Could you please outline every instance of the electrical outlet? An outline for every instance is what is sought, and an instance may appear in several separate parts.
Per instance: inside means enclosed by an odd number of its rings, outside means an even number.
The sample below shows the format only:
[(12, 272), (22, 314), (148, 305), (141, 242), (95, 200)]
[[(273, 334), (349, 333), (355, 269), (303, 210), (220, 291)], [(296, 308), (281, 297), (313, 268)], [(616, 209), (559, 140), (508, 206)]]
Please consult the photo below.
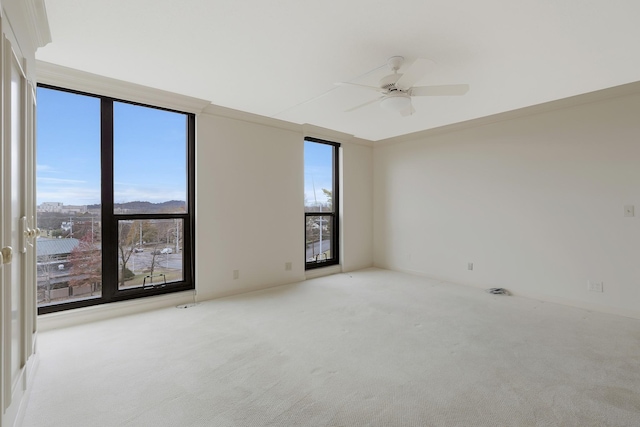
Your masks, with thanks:
[(468, 270), (473, 270), (473, 264), (474, 263), (470, 262), (468, 264)]
[(233, 270), (233, 278), (234, 280), (239, 279), (239, 270)]
[(286, 262), (285, 265), (285, 271), (291, 271), (292, 269), (292, 262)]
[(635, 213), (634, 210), (634, 205), (625, 205), (624, 208), (624, 216), (627, 217), (634, 217)]
[(592, 280), (588, 281), (588, 290), (592, 292), (603, 292), (603, 282), (599, 281), (590, 281)]

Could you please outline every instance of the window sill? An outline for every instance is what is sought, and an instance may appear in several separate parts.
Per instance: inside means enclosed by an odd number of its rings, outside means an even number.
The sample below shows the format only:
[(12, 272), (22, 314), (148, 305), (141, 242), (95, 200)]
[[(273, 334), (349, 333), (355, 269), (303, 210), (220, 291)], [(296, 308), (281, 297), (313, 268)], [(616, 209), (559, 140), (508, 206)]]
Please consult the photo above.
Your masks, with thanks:
[(190, 303), (194, 302), (194, 290), (179, 292), (104, 304), (56, 312), (47, 314), (39, 315), (37, 319), (37, 328), (38, 332), (42, 332), (55, 329), (79, 325), (90, 322), (108, 319), (147, 311)]
[(336, 264), (338, 265), (334, 265), (312, 269), (305, 272), (305, 280), (341, 273), (342, 272), (342, 268), (340, 264)]

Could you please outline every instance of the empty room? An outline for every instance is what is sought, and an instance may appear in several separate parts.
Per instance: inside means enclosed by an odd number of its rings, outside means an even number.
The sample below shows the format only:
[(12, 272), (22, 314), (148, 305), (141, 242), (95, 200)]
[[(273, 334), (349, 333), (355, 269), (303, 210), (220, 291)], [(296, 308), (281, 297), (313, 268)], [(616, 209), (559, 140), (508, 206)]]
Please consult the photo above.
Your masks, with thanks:
[(640, 426), (640, 58), (637, 54), (639, 3), (630, 1), (430, 1), (364, 2), (147, 0), (1, 0), (0, 78), (1, 110), (0, 330), (1, 426)]

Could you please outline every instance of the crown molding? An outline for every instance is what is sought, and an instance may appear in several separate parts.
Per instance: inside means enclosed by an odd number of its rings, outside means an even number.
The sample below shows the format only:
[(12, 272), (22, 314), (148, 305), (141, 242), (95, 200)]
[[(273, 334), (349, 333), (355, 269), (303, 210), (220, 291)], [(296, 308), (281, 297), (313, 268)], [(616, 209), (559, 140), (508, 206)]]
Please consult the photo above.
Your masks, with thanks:
[(500, 122), (514, 120), (520, 118), (578, 106), (636, 94), (640, 93), (640, 81), (638, 81), (561, 99), (530, 106), (505, 112), (483, 117), (403, 135), (376, 141), (372, 146), (377, 147), (386, 145), (390, 145), (427, 138), (432, 136), (454, 132), (478, 127)]
[(302, 124), (302, 130), (304, 137), (313, 137), (317, 138), (345, 144), (357, 144), (372, 147), (374, 142), (363, 139), (354, 137), (353, 135), (329, 129), (310, 124)]
[(203, 110), (202, 114), (219, 117), (243, 121), (250, 123), (273, 127), (290, 131), (301, 133), (303, 137), (314, 137), (340, 143), (361, 145), (369, 147), (373, 147), (374, 143), (365, 139), (357, 138), (352, 135), (309, 124), (298, 124), (242, 111), (211, 104)]
[(106, 96), (129, 101), (161, 107), (184, 112), (199, 114), (209, 105), (209, 101), (170, 92), (145, 86), (110, 78), (58, 65), (42, 61), (36, 61), (36, 74), (38, 83), (46, 84), (98, 95)]
[(21, 65), (26, 73), (27, 79), (31, 82), (35, 80), (35, 53), (38, 48), (47, 45), (51, 40), (51, 36), (44, 0), (6, 0), (0, 3), (0, 16), (2, 17), (4, 26), (3, 31), (4, 35), (9, 39), (16, 54), (20, 59)]
[(360, 145), (368, 147), (374, 147), (375, 145), (375, 143), (373, 141), (367, 140), (360, 138), (354, 137), (348, 142), (352, 144)]
[(45, 46), (52, 41), (48, 19), (44, 2), (44, 0), (23, 0), (22, 3), (24, 6), (26, 13), (26, 22), (29, 34), (36, 49)]
[(201, 112), (203, 114), (248, 122), (250, 123), (263, 125), (296, 132), (301, 132), (301, 125), (294, 123), (255, 114), (220, 106), (212, 104), (210, 104)]

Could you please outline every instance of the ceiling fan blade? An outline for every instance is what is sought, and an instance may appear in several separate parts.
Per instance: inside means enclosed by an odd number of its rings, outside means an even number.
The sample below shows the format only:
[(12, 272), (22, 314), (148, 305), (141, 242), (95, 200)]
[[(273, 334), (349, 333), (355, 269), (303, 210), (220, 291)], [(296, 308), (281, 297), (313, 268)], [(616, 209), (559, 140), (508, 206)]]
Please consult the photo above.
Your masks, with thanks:
[(398, 80), (395, 85), (397, 88), (401, 89), (406, 90), (410, 88), (431, 69), (435, 62), (427, 59), (421, 58), (417, 58), (413, 63), (403, 74)]
[(427, 86), (413, 87), (410, 92), (411, 96), (458, 96), (463, 95), (467, 93), (469, 89), (469, 84), (456, 84), (454, 85), (447, 85)]
[(401, 116), (405, 117), (408, 116), (412, 115), (416, 111), (411, 103), (408, 108), (405, 109), (400, 112)]
[(351, 112), (355, 110), (359, 109), (368, 105), (371, 104), (378, 102), (380, 98), (376, 98), (376, 99), (367, 102), (346, 110), (343, 112)]
[(388, 90), (382, 88), (354, 83), (346, 82), (338, 82), (340, 83), (335, 83), (336, 85), (345, 86), (352, 86), (365, 89), (376, 91), (382, 93), (386, 93), (387, 91)]

